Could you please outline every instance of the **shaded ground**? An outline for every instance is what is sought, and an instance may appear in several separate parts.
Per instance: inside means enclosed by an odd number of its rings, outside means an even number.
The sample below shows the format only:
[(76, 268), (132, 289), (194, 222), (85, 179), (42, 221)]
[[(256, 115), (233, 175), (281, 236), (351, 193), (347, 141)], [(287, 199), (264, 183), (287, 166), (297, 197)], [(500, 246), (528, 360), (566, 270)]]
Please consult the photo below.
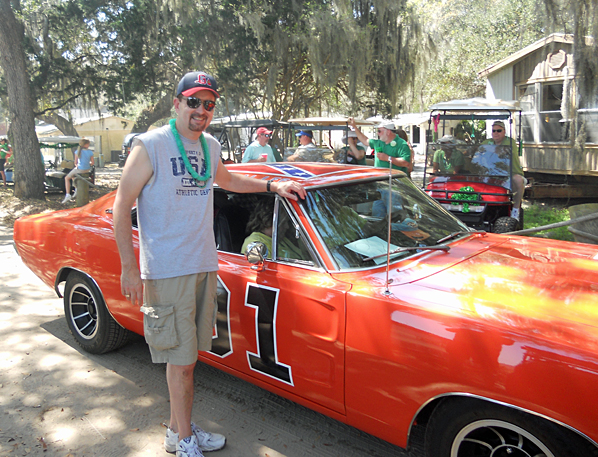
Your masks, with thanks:
[[(12, 232), (0, 225), (0, 376), (0, 456), (89, 457), (167, 457), (162, 444), (165, 431), (162, 423), (168, 420), (169, 408), (164, 365), (151, 363), (149, 351), (142, 337), (137, 337), (125, 347), (105, 355), (94, 355), (83, 352), (74, 342), (65, 322), (62, 302), (50, 288), (25, 267), (12, 246)], [(411, 452), (405, 452), (392, 445), (199, 362), (195, 369), (194, 420), (203, 427), (226, 435), (228, 439), (225, 449), (209, 455), (215, 457), (422, 457), (422, 430), (414, 430), (415, 442)]]
[[(0, 224), (9, 227), (13, 227), (15, 219), (27, 215), (75, 207), (74, 201), (70, 202), (65, 205), (60, 204), (65, 195), (59, 192), (45, 193), (45, 200), (29, 199), (19, 199), (14, 197), (14, 186), (11, 184), (7, 187), (2, 186), (0, 180)], [(90, 188), (89, 192), (90, 200), (94, 200), (116, 189), (118, 185), (122, 171), (116, 164), (107, 164), (105, 168), (96, 168), (96, 188)]]

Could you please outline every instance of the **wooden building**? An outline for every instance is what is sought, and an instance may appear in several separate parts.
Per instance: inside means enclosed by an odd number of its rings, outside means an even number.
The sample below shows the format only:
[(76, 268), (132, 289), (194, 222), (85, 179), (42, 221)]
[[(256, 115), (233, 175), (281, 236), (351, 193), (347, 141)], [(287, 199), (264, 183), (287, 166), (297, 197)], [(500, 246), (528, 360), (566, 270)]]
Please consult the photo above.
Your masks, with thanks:
[[(521, 139), (523, 143), (521, 162), (526, 173), (557, 177), (554, 182), (582, 181), (584, 177), (598, 177), (598, 111), (597, 107), (578, 106), (573, 58), (573, 35), (553, 34), (522, 49), (481, 71), (479, 75), (487, 78), (486, 98), (492, 99), (518, 100), (523, 113), (515, 121), (521, 124)], [(575, 125), (572, 121), (577, 109), (579, 123), (577, 128), (585, 128), (586, 139), (581, 148), (574, 148), (572, 130)], [(520, 131), (517, 124), (516, 132)]]

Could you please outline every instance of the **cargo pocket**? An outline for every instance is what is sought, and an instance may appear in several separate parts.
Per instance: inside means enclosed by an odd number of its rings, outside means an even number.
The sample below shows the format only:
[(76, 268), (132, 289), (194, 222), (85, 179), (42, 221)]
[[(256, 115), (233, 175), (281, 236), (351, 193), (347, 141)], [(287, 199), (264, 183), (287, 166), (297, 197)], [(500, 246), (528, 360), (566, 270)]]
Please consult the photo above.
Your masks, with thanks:
[(176, 331), (175, 322), (174, 306), (170, 305), (155, 305), (151, 306), (142, 306), (141, 310), (144, 314), (144, 329), (145, 339), (149, 346), (157, 350), (165, 350), (174, 348), (179, 345), (178, 336)]

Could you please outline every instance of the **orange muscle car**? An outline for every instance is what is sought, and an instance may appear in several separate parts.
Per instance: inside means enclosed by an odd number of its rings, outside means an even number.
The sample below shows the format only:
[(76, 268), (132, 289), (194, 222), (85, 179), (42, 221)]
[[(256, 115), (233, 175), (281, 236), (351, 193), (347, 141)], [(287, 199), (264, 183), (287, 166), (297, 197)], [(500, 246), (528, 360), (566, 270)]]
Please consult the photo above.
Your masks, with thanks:
[[(236, 194), (213, 188), (215, 241), (219, 252), (218, 316), (211, 351), (198, 353), (199, 360), (400, 446), (408, 448), (411, 429), (416, 423), (426, 427), (426, 454), (431, 457), (498, 456), (586, 457), (598, 454), (598, 246), (472, 231), (419, 189), (399, 171), (337, 164), (233, 164), (228, 170), (265, 179), (301, 181), (309, 195), (297, 203), (269, 194)], [(124, 345), (130, 332), (143, 334), (142, 313), (121, 295), (119, 257), (113, 233), (114, 192), (81, 208), (20, 218), (15, 224), (14, 238), (18, 252), (27, 266), (63, 297), (67, 324), (78, 343), (86, 350), (98, 354)], [(248, 218), (259, 207), (272, 221), (273, 235), (245, 240)]]

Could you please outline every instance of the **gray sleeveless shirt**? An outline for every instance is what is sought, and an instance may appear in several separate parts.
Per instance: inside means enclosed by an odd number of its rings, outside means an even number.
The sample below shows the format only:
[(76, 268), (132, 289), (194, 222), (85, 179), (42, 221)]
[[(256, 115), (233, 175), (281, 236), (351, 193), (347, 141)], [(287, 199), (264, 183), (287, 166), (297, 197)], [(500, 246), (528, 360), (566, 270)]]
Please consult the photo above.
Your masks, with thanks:
[[(139, 140), (147, 150), (153, 170), (153, 174), (140, 193), (137, 204), (140, 245), (140, 269), (142, 279), (160, 279), (218, 270), (218, 261), (213, 229), (213, 180), (220, 162), (220, 154), (221, 148), (219, 142), (210, 135), (204, 133), (211, 159), (211, 175), (208, 181), (196, 183), (185, 167), (169, 125), (135, 137), (133, 147)], [(206, 167), (200, 141), (193, 142), (181, 136), (189, 161), (196, 171), (201, 175)]]

